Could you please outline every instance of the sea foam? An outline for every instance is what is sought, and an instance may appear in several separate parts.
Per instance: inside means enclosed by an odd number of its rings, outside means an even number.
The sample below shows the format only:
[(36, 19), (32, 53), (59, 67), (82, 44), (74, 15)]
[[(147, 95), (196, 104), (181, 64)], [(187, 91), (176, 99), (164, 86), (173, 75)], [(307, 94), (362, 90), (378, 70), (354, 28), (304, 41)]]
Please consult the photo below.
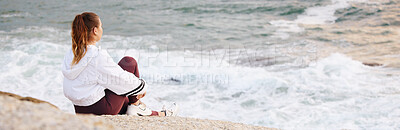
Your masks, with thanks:
[[(400, 76), (386, 73), (393, 70), (386, 68), (377, 68), (366, 66), (360, 62), (356, 61), (345, 55), (336, 53), (324, 58), (319, 58), (315, 64), (301, 68), (279, 69), (284, 64), (259, 67), (251, 67), (231, 64), (226, 60), (222, 60), (217, 57), (206, 59), (194, 51), (170, 51), (160, 50), (154, 45), (148, 49), (134, 48), (129, 49), (129, 42), (120, 45), (121, 48), (108, 48), (107, 45), (117, 45), (121, 39), (136, 41), (151, 42), (171, 38), (167, 36), (124, 37), (120, 36), (104, 36), (105, 40), (98, 43), (104, 49), (108, 49), (116, 62), (125, 55), (130, 55), (138, 60), (141, 77), (148, 81), (149, 87), (148, 93), (143, 100), (148, 106), (155, 110), (160, 110), (162, 105), (177, 102), (180, 106), (180, 116), (223, 120), (288, 129), (293, 129), (297, 128), (306, 129), (348, 128), (352, 129), (379, 128), (396, 128), (400, 127), (397, 123), (400, 113), (399, 108)], [(5, 32), (0, 32), (1, 46), (9, 49), (2, 49), (0, 76), (1, 90), (18, 94), (24, 96), (30, 96), (51, 102), (63, 110), (73, 113), (73, 107), (70, 101), (63, 96), (61, 66), (64, 54), (70, 47), (70, 43), (66, 40), (62, 42), (53, 42), (59, 39), (68, 39), (69, 31), (56, 29), (22, 28), (17, 31)], [(36, 33), (50, 33), (54, 31), (58, 32), (51, 35), (38, 35), (33, 39), (25, 39), (19, 36), (32, 35)], [(201, 64), (207, 60), (207, 64)]]
[(295, 33), (300, 33), (304, 31), (304, 28), (300, 27), (299, 24), (333, 24), (337, 18), (334, 14), (336, 10), (344, 8), (350, 6), (349, 2), (365, 2), (365, 0), (332, 0), (332, 4), (327, 5), (323, 6), (318, 6), (307, 8), (303, 14), (297, 16), (297, 17), (298, 18), (293, 21), (285, 20), (275, 20), (268, 22), (271, 24), (279, 28), (273, 33), (273, 37), (279, 38), (282, 39), (287, 39), (291, 36), (289, 35)]

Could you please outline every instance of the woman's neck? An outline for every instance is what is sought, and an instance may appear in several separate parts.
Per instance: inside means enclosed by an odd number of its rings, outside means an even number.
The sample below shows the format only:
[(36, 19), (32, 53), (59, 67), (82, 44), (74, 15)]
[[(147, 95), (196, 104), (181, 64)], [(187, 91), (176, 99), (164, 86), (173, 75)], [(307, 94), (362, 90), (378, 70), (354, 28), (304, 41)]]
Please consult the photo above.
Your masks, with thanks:
[(97, 42), (95, 41), (92, 41), (88, 42), (88, 45), (96, 45)]

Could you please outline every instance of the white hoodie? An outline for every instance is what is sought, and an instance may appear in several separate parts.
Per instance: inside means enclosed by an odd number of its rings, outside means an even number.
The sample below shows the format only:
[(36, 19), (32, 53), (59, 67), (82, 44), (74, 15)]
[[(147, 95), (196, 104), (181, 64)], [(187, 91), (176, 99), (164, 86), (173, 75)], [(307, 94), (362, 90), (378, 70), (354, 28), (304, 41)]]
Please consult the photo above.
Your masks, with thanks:
[(108, 89), (112, 91), (118, 95), (123, 95), (125, 96), (142, 94), (146, 91), (147, 87), (143, 79), (138, 79), (135, 75), (129, 72), (125, 71), (117, 64), (113, 60), (106, 50), (100, 49), (93, 45), (89, 45), (86, 53), (84, 57), (80, 60), (78, 64), (70, 66), (74, 56), (71, 48), (68, 50), (64, 58), (64, 61), (62, 71), (64, 76), (63, 87), (64, 94), (74, 105), (81, 106), (89, 106), (95, 103), (105, 96), (104, 90)]

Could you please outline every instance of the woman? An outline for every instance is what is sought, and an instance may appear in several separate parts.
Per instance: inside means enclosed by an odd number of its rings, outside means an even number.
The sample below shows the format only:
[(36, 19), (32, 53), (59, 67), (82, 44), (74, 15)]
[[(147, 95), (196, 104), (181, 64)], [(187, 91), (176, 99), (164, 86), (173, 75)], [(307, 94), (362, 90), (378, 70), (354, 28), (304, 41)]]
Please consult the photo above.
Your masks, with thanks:
[(74, 104), (75, 112), (78, 113), (89, 113), (99, 115), (105, 114), (110, 115), (123, 114), (143, 116), (172, 116), (176, 115), (176, 110), (163, 110), (160, 112), (150, 110), (139, 100), (145, 96), (147, 87), (148, 87), (146, 83), (143, 79), (139, 79), (139, 73), (137, 63), (135, 59), (127, 56), (121, 59), (117, 65), (106, 51), (96, 47), (96, 43), (101, 39), (103, 31), (101, 20), (97, 14), (90, 12), (85, 12), (76, 16), (72, 23), (72, 30), (71, 34), (72, 38), (72, 48), (68, 50), (64, 58), (63, 70), (64, 80), (63, 85), (64, 95)]

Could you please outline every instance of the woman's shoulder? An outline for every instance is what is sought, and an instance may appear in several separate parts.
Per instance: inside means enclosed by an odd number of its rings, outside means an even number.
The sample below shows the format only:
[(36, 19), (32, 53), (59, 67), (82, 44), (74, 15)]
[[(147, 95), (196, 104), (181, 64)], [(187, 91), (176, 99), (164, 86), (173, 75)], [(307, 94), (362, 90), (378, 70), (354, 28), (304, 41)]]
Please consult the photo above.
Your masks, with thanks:
[(89, 45), (87, 49), (86, 55), (87, 54), (89, 56), (94, 57), (98, 56), (101, 50), (101, 47), (97, 47), (93, 45)]
[(97, 47), (93, 45), (89, 46), (91, 47), (87, 47), (89, 48), (87, 53), (90, 53), (87, 55), (93, 56), (91, 57), (96, 57), (96, 60), (100, 62), (108, 61), (111, 57), (107, 51), (107, 49), (103, 49), (99, 46), (100, 47)]
[(100, 56), (109, 56), (109, 54), (106, 49), (104, 49), (100, 46), (98, 47), (94, 46), (93, 45), (92, 50), (98, 54)]

